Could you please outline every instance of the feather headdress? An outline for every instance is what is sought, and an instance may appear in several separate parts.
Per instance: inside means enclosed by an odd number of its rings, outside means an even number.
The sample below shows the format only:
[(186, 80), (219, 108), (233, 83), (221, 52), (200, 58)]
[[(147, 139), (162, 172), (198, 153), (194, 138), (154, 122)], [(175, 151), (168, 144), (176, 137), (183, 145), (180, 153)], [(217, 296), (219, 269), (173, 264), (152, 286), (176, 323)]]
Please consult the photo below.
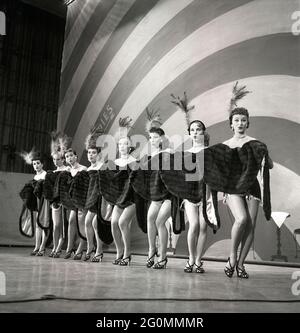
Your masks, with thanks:
[(68, 135), (59, 135), (57, 139), (57, 151), (63, 155), (64, 155), (66, 151), (70, 148), (71, 148), (72, 138), (67, 136)]
[(246, 85), (238, 86), (238, 82), (237, 80), (234, 86), (233, 85), (232, 96), (230, 102), (229, 109), (229, 113), (231, 113), (234, 108), (237, 107), (237, 101), (241, 100), (241, 99), (249, 93), (251, 92), (247, 90), (246, 89)]
[(28, 152), (24, 151), (18, 154), (24, 159), (25, 163), (31, 165), (33, 160), (40, 160), (41, 158), (41, 154), (39, 152), (35, 151), (35, 148), (33, 147), (30, 152)]
[(131, 128), (132, 128), (131, 124), (132, 120), (128, 115), (127, 117), (119, 119), (119, 127), (115, 135), (115, 137), (117, 141), (122, 138), (127, 137), (128, 137), (128, 133)]
[(51, 154), (52, 156), (58, 153), (60, 153), (60, 147), (59, 142), (60, 132), (52, 131), (50, 135), (51, 135), (51, 139), (50, 148)]
[(96, 149), (97, 147), (97, 141), (98, 137), (102, 135), (103, 133), (103, 131), (101, 127), (99, 126), (94, 126), (90, 131), (86, 138), (85, 143), (86, 150), (91, 149)]
[(190, 117), (189, 112), (195, 108), (195, 106), (188, 106), (188, 100), (186, 92), (184, 92), (184, 95), (182, 99), (181, 100), (179, 96), (176, 97), (174, 94), (171, 94), (171, 96), (174, 100), (170, 102), (176, 105), (184, 112), (187, 125), (187, 127), (189, 127), (190, 121)]
[(158, 110), (152, 110), (148, 107), (146, 107), (146, 111), (147, 119), (146, 126), (145, 126), (147, 133), (153, 127), (160, 128), (162, 125), (162, 121), (158, 112)]

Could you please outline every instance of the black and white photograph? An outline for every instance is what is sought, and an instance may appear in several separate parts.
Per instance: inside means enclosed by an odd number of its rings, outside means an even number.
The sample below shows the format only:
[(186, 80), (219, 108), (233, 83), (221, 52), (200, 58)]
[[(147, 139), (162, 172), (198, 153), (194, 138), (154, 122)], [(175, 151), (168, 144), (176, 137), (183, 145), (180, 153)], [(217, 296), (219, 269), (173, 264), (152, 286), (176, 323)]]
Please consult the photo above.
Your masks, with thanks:
[[(300, 6), (300, 0), (0, 0), (0, 314), (96, 314), (85, 327), (127, 330), (136, 328), (208, 328), (218, 324), (218, 315), (273, 313), (288, 314), (300, 312)], [(228, 330), (237, 325), (233, 319), (222, 317)]]

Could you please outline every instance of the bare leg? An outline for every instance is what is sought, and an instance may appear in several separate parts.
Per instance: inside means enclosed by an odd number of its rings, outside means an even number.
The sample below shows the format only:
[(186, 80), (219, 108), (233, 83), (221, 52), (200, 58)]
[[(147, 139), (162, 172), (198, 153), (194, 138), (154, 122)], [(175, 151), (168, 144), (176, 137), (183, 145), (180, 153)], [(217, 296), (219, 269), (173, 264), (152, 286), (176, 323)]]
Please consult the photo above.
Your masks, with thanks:
[(157, 229), (155, 221), (156, 221), (160, 208), (162, 204), (162, 201), (152, 201), (149, 207), (147, 217), (147, 225), (148, 245), (149, 246), (148, 253), (148, 258), (152, 257), (153, 255), (156, 251), (156, 237), (158, 232)]
[(62, 239), (62, 230), (63, 232), (62, 223), (63, 223), (62, 216), (62, 206), (61, 206), (57, 208), (52, 207), (52, 211), (53, 229), (53, 250), (51, 251), (58, 252), (61, 250), (63, 240)]
[(69, 220), (68, 237), (68, 242), (66, 252), (71, 252), (73, 249), (74, 244), (76, 235), (76, 227), (77, 229), (76, 222), (76, 211), (72, 210), (70, 211)]
[(159, 259), (160, 261), (165, 259), (166, 257), (167, 248), (168, 236), (168, 231), (165, 224), (167, 220), (171, 215), (171, 201), (169, 200), (165, 200), (162, 204), (157, 217), (156, 221), (156, 225), (158, 232), (159, 242), (160, 246), (159, 253)]
[[(84, 237), (86, 237), (85, 226), (85, 217), (87, 212), (82, 210), (78, 210), (78, 226), (80, 234)], [(75, 254), (74, 259), (81, 259), (86, 241), (80, 237), (79, 245), (77, 249)]]
[(42, 241), (40, 247), (39, 252), (43, 253), (43, 251), (45, 251), (46, 244), (48, 237), (48, 232), (44, 230), (42, 230)]
[(116, 259), (117, 259), (124, 255), (123, 254), (124, 248), (122, 242), (122, 236), (121, 231), (119, 227), (119, 219), (123, 211), (123, 209), (118, 207), (119, 206), (114, 206), (114, 208), (112, 214), (111, 221), (112, 233), (116, 248), (117, 253), (116, 255)]
[(131, 253), (131, 249), (130, 244), (131, 244), (130, 239), (130, 231), (131, 221), (135, 213), (135, 204), (132, 204), (124, 209), (119, 219), (119, 227), (121, 231), (124, 248), (123, 259), (129, 257)]
[(187, 240), (189, 255), (189, 264), (190, 266), (194, 265), (196, 256), (196, 249), (197, 241), (199, 234), (199, 224), (198, 207), (194, 205), (188, 201), (185, 201), (184, 206), (185, 204), (185, 210), (189, 223), (189, 227), (187, 236)]
[(63, 232), (64, 231), (63, 228), (64, 219), (63, 216), (64, 213), (63, 208), (64, 207), (60, 206), (59, 227), (59, 239), (57, 247), (55, 251), (59, 258), (59, 255), (61, 251), (62, 246), (64, 245), (65, 239)]
[(92, 224), (92, 222), (96, 214), (90, 211), (88, 211), (85, 217), (85, 231), (87, 239), (87, 249), (86, 256), (89, 256), (94, 247), (94, 232)]
[(96, 254), (95, 252), (95, 257), (99, 256), (103, 251), (103, 243), (98, 234), (98, 226), (97, 215), (95, 215), (93, 219), (92, 224), (96, 240), (97, 245)]
[(251, 247), (253, 241), (256, 222), (258, 211), (259, 205), (259, 201), (255, 199), (251, 198), (253, 199), (247, 200), (248, 208), (248, 216), (247, 223), (243, 237), (241, 243), (241, 248), (240, 255), (238, 261), (238, 267), (242, 267)]
[(38, 225), (36, 222), (36, 228), (35, 232), (36, 232), (35, 242), (35, 246), (34, 251), (39, 251), (40, 245), (41, 245), (42, 237), (42, 230)]
[(204, 219), (202, 212), (202, 206), (201, 204), (198, 208), (198, 213), (200, 226), (200, 230), (197, 243), (196, 255), (196, 259), (195, 262), (197, 266), (201, 265), (201, 260), (205, 249), (205, 245), (207, 236), (207, 224)]
[(233, 267), (236, 265), (237, 257), (237, 251), (243, 235), (247, 221), (247, 214), (246, 207), (245, 198), (237, 195), (229, 195), (227, 200), (227, 204), (231, 211), (235, 220), (231, 232), (231, 247), (229, 259), (230, 257), (230, 262), (231, 263), (227, 263), (227, 267), (230, 268), (229, 264)]

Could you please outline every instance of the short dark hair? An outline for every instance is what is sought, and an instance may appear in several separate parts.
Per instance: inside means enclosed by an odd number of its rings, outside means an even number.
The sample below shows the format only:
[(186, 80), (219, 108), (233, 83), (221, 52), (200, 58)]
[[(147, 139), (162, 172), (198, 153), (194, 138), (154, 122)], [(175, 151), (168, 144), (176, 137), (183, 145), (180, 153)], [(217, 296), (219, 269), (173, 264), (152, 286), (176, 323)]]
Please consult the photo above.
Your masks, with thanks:
[(198, 123), (204, 132), (206, 129), (206, 127), (202, 121), (199, 120), (195, 120), (193, 121), (189, 124), (188, 131), (189, 135), (190, 133), (190, 129), (192, 124), (194, 123)]
[(34, 161), (40, 161), (43, 165), (44, 163), (44, 158), (40, 152), (35, 152), (33, 155), (32, 160), (31, 158), (32, 163)]
[(155, 133), (159, 135), (160, 136), (164, 136), (165, 134), (165, 133), (161, 128), (157, 127), (152, 127), (151, 129), (150, 127), (149, 133)]
[(64, 158), (66, 154), (67, 153), (72, 152), (73, 154), (77, 156), (77, 155), (76, 151), (71, 148), (68, 148), (64, 153)]
[(94, 150), (98, 151), (97, 152), (98, 155), (101, 151), (101, 147), (93, 146), (89, 146), (87, 149), (87, 151), (91, 149)]
[(206, 127), (202, 121), (198, 120), (196, 120), (192, 121), (189, 125), (188, 130), (189, 135), (190, 133), (190, 129), (192, 124), (194, 123), (198, 123), (202, 129), (204, 133), (203, 136), (204, 134), (204, 146), (209, 146), (209, 142), (210, 138), (209, 134), (206, 131)]
[(250, 124), (249, 117), (249, 113), (247, 109), (243, 107), (238, 107), (234, 109), (233, 109), (230, 114), (229, 118), (230, 126), (232, 125), (232, 119), (234, 115), (243, 115), (247, 117), (248, 122), (247, 129), (249, 126), (249, 122)]

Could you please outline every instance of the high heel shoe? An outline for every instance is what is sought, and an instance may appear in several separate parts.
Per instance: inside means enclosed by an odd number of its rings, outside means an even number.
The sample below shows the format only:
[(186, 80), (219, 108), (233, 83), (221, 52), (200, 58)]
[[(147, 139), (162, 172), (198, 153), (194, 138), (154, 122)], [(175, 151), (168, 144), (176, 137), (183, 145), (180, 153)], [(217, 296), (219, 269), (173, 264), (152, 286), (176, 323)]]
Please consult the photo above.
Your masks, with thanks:
[(45, 254), (45, 248), (44, 250), (38, 251), (39, 252), (35, 255), (38, 256), (44, 256)]
[(237, 265), (236, 267), (237, 277), (245, 279), (248, 279), (249, 278), (249, 274), (246, 271), (244, 267), (244, 265), (242, 268)]
[(193, 268), (194, 264), (190, 265), (189, 260), (188, 260), (184, 269), (184, 272), (188, 273), (192, 273), (193, 272)]
[(119, 258), (115, 259), (112, 263), (114, 265), (119, 265), (122, 260), (123, 256), (123, 253)]
[(233, 276), (234, 272), (235, 264), (233, 267), (230, 262), (230, 257), (228, 257), (228, 261), (229, 267), (225, 266), (224, 271), (226, 275), (230, 278)]
[(65, 254), (64, 259), (68, 259), (71, 258), (72, 254), (73, 253), (76, 251), (72, 250), (71, 251), (67, 251)]
[(203, 260), (202, 262), (201, 260), (200, 265), (195, 264), (196, 269), (195, 270), (196, 273), (205, 273), (205, 271), (203, 267)]
[(146, 265), (147, 268), (151, 268), (154, 264), (154, 257), (158, 255), (156, 250), (152, 256), (147, 258)]
[(91, 257), (91, 255), (93, 252), (93, 250), (89, 252), (86, 252), (85, 256), (84, 261), (88, 261)]
[(73, 260), (81, 260), (83, 253), (83, 251), (80, 252), (74, 255)]
[(60, 258), (61, 253), (62, 251), (61, 250), (56, 252), (55, 253), (53, 256), (53, 258)]
[(119, 263), (120, 266), (125, 266), (130, 265), (131, 259), (131, 255), (128, 256), (128, 257), (121, 259), (121, 261)]
[(162, 260), (157, 262), (153, 267), (153, 269), (165, 269), (167, 265), (168, 259), (166, 258)]
[(102, 253), (98, 255), (96, 255), (94, 256), (91, 261), (94, 262), (102, 262), (103, 258), (103, 253)]
[(50, 257), (54, 257), (55, 251), (56, 250), (52, 250), (48, 256)]
[(38, 252), (38, 250), (33, 250), (30, 254), (30, 256), (36, 256)]

